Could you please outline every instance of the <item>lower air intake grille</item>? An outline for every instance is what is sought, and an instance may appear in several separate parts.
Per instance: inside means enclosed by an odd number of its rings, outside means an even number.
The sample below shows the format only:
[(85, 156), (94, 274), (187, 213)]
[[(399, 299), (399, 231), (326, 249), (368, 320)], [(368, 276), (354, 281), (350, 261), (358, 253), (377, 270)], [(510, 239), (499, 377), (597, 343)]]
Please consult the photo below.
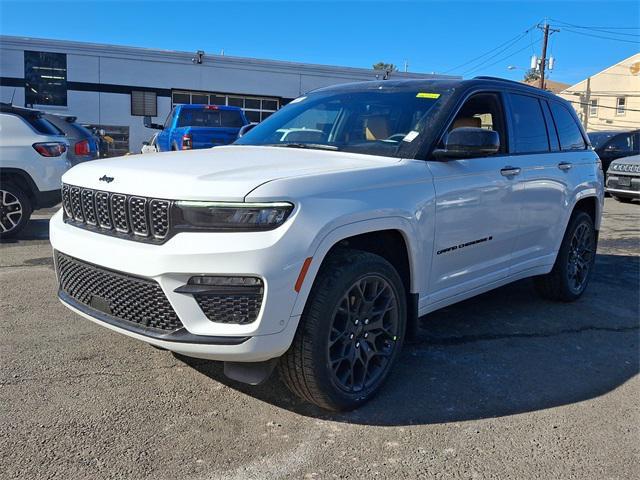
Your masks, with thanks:
[(225, 294), (226, 293), (214, 294), (195, 294), (194, 298), (208, 319), (214, 322), (232, 324), (248, 324), (253, 322), (257, 319), (261, 306), (263, 294), (259, 293)]
[(183, 326), (158, 283), (154, 281), (122, 274), (99, 267), (56, 252), (55, 256), (58, 278), (61, 290), (78, 302), (90, 308), (136, 326), (150, 328), (166, 332), (178, 330)]

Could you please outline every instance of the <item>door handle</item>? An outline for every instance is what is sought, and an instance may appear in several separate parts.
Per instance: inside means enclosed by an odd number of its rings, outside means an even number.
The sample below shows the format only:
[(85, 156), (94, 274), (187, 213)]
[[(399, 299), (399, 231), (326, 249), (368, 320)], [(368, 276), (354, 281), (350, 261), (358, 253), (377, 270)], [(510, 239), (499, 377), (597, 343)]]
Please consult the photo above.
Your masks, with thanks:
[(571, 169), (572, 167), (572, 163), (562, 161), (564, 162), (561, 162), (557, 165), (560, 170), (566, 171)]
[(500, 170), (500, 172), (503, 176), (507, 177), (514, 176), (518, 175), (521, 171), (521, 167), (506, 166)]

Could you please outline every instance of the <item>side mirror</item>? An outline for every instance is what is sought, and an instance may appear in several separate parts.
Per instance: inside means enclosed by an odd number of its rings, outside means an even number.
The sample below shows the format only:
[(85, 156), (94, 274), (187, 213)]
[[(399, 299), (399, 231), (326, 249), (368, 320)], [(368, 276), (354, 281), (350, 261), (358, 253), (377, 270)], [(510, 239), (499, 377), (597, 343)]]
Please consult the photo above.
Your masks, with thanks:
[(147, 128), (155, 129), (159, 130), (163, 130), (163, 125), (152, 123), (151, 118), (150, 116), (144, 116), (143, 121), (144, 126)]
[(433, 153), (434, 158), (442, 159), (469, 158), (491, 155), (497, 153), (500, 147), (500, 143), (499, 134), (494, 131), (481, 128), (471, 127), (461, 127), (453, 130), (445, 136), (443, 149), (436, 149)]
[(238, 136), (239, 139), (251, 130), (256, 126), (259, 124), (254, 122), (246, 125), (245, 125), (239, 129)]

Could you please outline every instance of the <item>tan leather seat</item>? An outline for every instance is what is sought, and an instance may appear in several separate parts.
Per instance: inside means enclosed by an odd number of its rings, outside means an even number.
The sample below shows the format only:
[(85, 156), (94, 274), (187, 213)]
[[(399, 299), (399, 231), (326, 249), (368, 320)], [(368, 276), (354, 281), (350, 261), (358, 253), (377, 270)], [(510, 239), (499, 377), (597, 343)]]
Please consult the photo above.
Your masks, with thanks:
[(458, 128), (467, 127), (481, 128), (482, 124), (481, 118), (477, 117), (460, 117), (455, 120), (452, 126), (451, 130)]
[(379, 140), (388, 138), (390, 136), (388, 119), (386, 116), (379, 115), (375, 116), (372, 116), (366, 119), (365, 132), (366, 140), (372, 141), (375, 140)]

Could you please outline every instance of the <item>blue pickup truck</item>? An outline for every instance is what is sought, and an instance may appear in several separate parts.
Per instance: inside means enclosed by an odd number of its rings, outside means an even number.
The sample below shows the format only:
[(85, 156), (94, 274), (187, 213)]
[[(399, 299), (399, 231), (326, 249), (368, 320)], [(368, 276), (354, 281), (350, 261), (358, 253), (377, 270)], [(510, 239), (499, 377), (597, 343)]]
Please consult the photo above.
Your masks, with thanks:
[(241, 128), (249, 123), (241, 109), (237, 107), (195, 104), (184, 104), (175, 106), (169, 115), (164, 125), (150, 123), (150, 117), (145, 117), (144, 123), (146, 127), (161, 130), (157, 135), (156, 144), (158, 151), (164, 151), (200, 149), (229, 144), (235, 141)]

